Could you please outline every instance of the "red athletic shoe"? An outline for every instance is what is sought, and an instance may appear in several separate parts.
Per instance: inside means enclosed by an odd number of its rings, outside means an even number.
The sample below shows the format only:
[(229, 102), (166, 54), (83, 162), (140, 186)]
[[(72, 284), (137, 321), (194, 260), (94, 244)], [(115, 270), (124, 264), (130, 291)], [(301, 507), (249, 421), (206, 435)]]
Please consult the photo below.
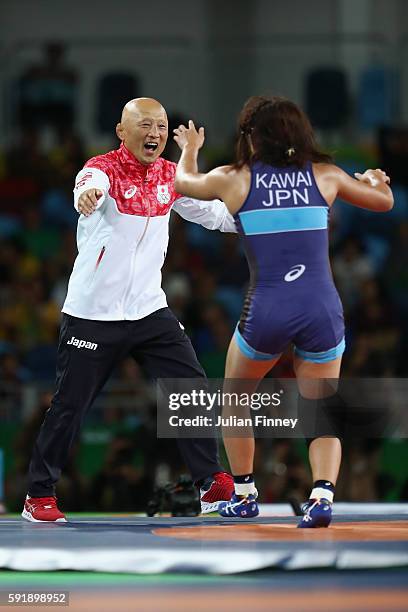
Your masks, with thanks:
[(234, 484), (233, 477), (226, 472), (218, 472), (213, 474), (213, 476), (205, 480), (200, 489), (201, 513), (203, 514), (217, 511), (220, 502), (230, 500), (234, 492)]
[(25, 519), (32, 522), (66, 522), (66, 518), (64, 514), (60, 512), (57, 506), (57, 502), (56, 497), (30, 497), (27, 495), (23, 511), (21, 516)]

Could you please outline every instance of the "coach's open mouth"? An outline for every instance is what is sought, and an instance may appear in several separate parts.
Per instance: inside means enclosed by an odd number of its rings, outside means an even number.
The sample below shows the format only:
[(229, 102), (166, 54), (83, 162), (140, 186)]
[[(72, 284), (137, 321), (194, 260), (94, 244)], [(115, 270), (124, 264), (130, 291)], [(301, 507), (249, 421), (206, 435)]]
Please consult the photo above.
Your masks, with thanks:
[(147, 142), (144, 144), (144, 148), (150, 151), (155, 151), (157, 148), (158, 147), (158, 143), (152, 142)]

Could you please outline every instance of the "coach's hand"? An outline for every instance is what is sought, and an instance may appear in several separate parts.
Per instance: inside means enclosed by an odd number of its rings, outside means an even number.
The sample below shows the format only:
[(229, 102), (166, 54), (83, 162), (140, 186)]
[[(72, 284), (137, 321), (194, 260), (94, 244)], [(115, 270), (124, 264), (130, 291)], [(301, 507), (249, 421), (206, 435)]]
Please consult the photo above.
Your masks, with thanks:
[(103, 196), (103, 192), (99, 189), (91, 188), (82, 193), (78, 200), (78, 211), (85, 216), (89, 216), (96, 210), (98, 199)]

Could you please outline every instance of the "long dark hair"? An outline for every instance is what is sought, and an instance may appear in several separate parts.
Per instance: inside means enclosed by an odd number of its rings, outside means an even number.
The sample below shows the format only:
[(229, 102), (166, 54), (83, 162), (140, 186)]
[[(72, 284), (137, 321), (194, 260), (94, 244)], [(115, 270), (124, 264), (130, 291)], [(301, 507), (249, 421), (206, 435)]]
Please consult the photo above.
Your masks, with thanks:
[(236, 170), (259, 160), (270, 165), (283, 167), (292, 165), (303, 167), (307, 161), (317, 162), (332, 163), (333, 159), (330, 155), (320, 152), (316, 144), (312, 126), (306, 114), (293, 102), (283, 97), (273, 96), (252, 96), (245, 104), (239, 116), (238, 123), (238, 137), (236, 145), (236, 160), (233, 166)]

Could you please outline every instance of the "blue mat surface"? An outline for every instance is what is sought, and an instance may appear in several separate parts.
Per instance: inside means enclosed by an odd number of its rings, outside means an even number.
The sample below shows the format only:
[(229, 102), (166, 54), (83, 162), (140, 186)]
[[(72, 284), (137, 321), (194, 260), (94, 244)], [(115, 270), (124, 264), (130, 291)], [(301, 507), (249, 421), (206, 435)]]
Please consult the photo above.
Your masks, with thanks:
[[(360, 569), (408, 566), (408, 542), (401, 540), (371, 541), (363, 538), (359, 541), (340, 541), (330, 538), (331, 530), (315, 530), (311, 538), (304, 539), (302, 530), (295, 530), (297, 519), (293, 517), (264, 517), (250, 520), (222, 519), (215, 517), (181, 518), (165, 517), (82, 517), (66, 523), (30, 523), (21, 519), (0, 519), (0, 567), (27, 571), (46, 570), (64, 570), (122, 572), (140, 573), (191, 572), (220, 575), (231, 574), (270, 568), (293, 570), (312, 568)], [(239, 540), (196, 539), (179, 539), (173, 528), (184, 528), (236, 526), (237, 534), (243, 525), (260, 526), (293, 525), (293, 530), (282, 527), (282, 538), (278, 541), (256, 538), (245, 541)], [(408, 527), (407, 514), (356, 514), (336, 515), (333, 525), (346, 525), (351, 522), (361, 523), (402, 521)], [(165, 529), (162, 536), (152, 532), (158, 529)], [(167, 530), (172, 530), (173, 537), (164, 537)], [(291, 538), (284, 540), (289, 531)]]

